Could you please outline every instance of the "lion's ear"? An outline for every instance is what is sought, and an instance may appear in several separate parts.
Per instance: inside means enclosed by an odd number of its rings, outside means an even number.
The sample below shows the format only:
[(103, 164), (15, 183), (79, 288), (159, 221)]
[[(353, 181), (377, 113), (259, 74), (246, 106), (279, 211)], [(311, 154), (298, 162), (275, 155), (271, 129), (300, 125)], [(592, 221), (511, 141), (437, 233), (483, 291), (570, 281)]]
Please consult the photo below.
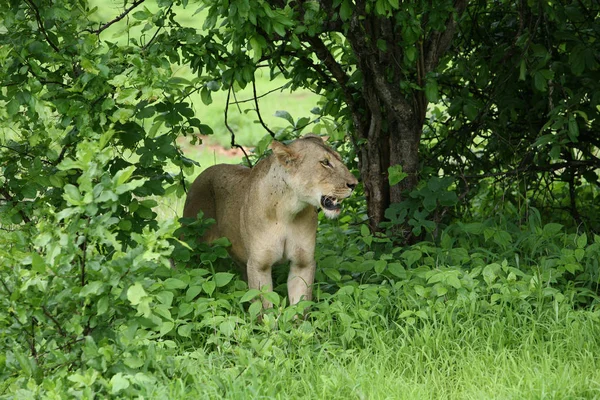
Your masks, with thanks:
[(325, 139), (317, 135), (311, 133), (303, 136), (301, 139), (305, 139), (314, 140), (321, 144), (323, 144), (327, 141)]
[(293, 151), (290, 147), (282, 143), (274, 140), (271, 144), (271, 148), (278, 161), (285, 166), (289, 166), (293, 164), (298, 158), (298, 154)]

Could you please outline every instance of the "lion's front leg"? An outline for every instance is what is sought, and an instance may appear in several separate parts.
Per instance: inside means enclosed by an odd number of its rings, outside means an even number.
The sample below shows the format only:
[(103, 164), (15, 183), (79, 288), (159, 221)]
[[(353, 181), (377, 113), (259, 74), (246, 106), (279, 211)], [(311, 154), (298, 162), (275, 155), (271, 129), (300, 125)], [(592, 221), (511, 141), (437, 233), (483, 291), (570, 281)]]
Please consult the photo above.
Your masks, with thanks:
[(314, 278), (316, 269), (316, 264), (314, 260), (309, 261), (295, 260), (291, 260), (290, 269), (287, 282), (288, 290), (288, 295), (290, 304), (295, 304), (302, 300), (312, 300), (312, 286), (314, 282)]
[[(246, 270), (249, 289), (264, 289), (271, 291), (272, 289), (272, 265), (258, 262), (250, 259), (247, 264), (247, 270)], [(264, 298), (262, 298), (263, 309), (272, 308), (273, 304)]]

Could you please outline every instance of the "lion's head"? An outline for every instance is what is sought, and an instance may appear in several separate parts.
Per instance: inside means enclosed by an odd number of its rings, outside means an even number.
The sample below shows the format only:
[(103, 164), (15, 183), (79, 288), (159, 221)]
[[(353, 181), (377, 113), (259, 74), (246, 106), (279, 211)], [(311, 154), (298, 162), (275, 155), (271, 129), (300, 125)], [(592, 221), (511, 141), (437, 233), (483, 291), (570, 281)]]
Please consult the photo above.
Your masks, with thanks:
[(342, 200), (350, 196), (358, 181), (350, 172), (343, 163), (339, 154), (327, 146), (320, 137), (313, 135), (307, 135), (287, 145), (274, 141), (271, 147), (278, 162), (286, 172), (286, 182), (296, 193), (299, 200), (322, 209), (327, 218), (337, 218), (340, 213)]

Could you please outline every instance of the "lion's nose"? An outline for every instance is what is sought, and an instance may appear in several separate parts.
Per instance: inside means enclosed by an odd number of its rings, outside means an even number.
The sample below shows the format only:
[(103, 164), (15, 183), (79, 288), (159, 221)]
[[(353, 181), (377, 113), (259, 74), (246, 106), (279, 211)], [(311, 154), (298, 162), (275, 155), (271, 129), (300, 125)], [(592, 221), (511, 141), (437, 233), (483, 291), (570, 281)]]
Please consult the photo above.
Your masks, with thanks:
[(356, 183), (347, 183), (347, 187), (351, 190), (354, 190), (357, 185)]

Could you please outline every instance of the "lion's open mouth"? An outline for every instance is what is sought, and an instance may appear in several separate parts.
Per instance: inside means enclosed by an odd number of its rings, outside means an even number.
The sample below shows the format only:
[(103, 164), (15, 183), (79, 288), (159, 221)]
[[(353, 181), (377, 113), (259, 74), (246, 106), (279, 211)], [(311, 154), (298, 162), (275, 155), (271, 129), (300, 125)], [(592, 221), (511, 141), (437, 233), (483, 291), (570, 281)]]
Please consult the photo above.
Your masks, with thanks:
[(341, 208), (341, 201), (334, 197), (328, 196), (322, 196), (321, 199), (321, 205), (323, 209), (333, 211), (339, 211)]

